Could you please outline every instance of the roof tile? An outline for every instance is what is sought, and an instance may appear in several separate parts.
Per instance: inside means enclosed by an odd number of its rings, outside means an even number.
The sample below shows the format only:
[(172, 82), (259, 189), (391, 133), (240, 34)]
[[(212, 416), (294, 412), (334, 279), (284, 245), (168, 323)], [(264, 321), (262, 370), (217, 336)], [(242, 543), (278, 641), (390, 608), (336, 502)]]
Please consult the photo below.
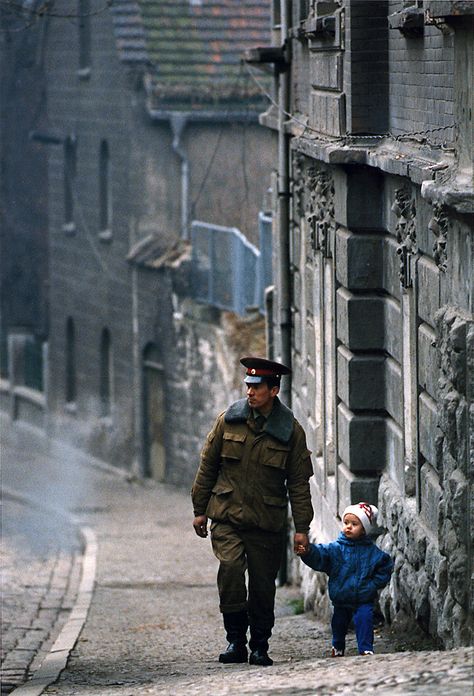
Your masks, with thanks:
[(147, 63), (147, 83), (151, 100), (159, 103), (158, 108), (205, 108), (225, 102), (227, 107), (233, 102), (242, 109), (242, 98), (248, 103), (261, 103), (260, 91), (245, 80), (240, 65), (243, 51), (255, 45), (270, 45), (270, 22), (271, 0), (193, 0), (115, 0), (112, 7), (116, 34), (121, 60), (130, 64)]

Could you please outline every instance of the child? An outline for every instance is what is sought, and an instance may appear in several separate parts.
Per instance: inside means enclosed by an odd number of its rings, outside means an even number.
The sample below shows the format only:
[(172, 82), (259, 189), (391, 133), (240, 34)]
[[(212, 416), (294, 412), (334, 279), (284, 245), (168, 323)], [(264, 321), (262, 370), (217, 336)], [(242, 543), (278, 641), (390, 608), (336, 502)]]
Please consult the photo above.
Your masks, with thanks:
[(377, 547), (366, 535), (374, 529), (378, 511), (375, 506), (362, 502), (346, 508), (342, 516), (343, 524), (342, 531), (336, 541), (328, 544), (310, 544), (309, 549), (298, 545), (296, 552), (306, 565), (315, 570), (327, 573), (329, 577), (329, 596), (334, 606), (331, 624), (332, 632), (332, 657), (344, 656), (346, 635), (350, 621), (354, 621), (359, 653), (361, 655), (373, 655), (373, 606), (378, 590), (384, 587), (389, 581), (393, 566), (391, 558)]

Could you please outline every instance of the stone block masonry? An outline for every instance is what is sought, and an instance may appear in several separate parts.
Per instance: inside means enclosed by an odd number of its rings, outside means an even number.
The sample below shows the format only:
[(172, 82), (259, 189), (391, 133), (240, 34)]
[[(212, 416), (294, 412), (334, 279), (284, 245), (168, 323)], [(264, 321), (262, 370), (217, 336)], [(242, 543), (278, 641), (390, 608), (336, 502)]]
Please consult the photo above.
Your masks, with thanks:
[[(314, 541), (325, 543), (336, 537), (343, 507), (364, 499), (381, 509), (379, 542), (395, 559), (395, 573), (380, 599), (386, 621), (401, 623), (411, 630), (417, 624), (447, 647), (470, 643), (473, 620), (472, 601), (467, 590), (473, 579), (472, 519), (473, 479), (473, 267), (474, 191), (472, 185), (472, 122), (467, 104), (472, 102), (473, 36), (474, 3), (433, 1), (406, 3), (396, 0), (337, 0), (311, 3), (305, 18), (294, 12), (288, 40), (298, 47), (292, 55), (289, 114), (298, 112), (298, 124), (288, 119), (283, 136), (290, 136), (290, 272), (292, 280), (292, 402), (316, 456), (312, 486), (315, 516), (311, 532)], [(302, 583), (307, 606), (324, 613), (328, 610), (326, 578), (304, 571)], [(326, 109), (329, 88), (340, 106), (332, 112), (333, 121), (312, 118)], [(312, 100), (304, 114), (301, 96), (305, 83)], [(337, 138), (336, 113), (346, 124), (345, 136)], [(273, 342), (278, 356), (280, 335), (275, 321)], [(308, 75), (307, 62), (320, 69), (321, 75)], [(275, 249), (276, 267), (285, 256)], [(276, 273), (275, 306), (279, 303)]]

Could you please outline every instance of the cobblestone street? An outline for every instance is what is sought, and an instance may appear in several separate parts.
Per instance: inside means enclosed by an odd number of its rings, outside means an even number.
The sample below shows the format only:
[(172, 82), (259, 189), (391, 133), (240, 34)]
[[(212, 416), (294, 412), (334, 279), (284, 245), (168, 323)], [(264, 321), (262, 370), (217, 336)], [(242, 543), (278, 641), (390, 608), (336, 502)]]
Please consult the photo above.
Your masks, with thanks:
[[(50, 636), (62, 626), (71, 608), (76, 591), (80, 571), (79, 546), (72, 528), (64, 527), (64, 535), (61, 539), (51, 533), (52, 529), (45, 514), (18, 500), (12, 499), (3, 494), (3, 530), (1, 552), (2, 574), (2, 645), (1, 650), (2, 672), (2, 693), (6, 693), (25, 680), (30, 668), (33, 673), (50, 648)], [(33, 528), (37, 539), (31, 538)]]
[[(330, 630), (309, 615), (295, 613), (300, 595), (293, 587), (278, 589), (277, 622), (269, 651), (275, 662), (272, 668), (218, 664), (217, 655), (226, 645), (219, 615), (215, 585), (216, 565), (208, 540), (198, 540), (191, 527), (192, 514), (188, 492), (170, 486), (136, 482), (74, 462), (75, 488), (81, 472), (85, 497), (76, 496), (68, 508), (79, 523), (94, 530), (98, 540), (97, 573), (92, 602), (85, 624), (68, 662), (58, 681), (45, 688), (46, 695), (138, 696), (142, 694), (222, 695), (227, 694), (340, 694), (367, 693), (463, 696), (472, 692), (472, 649), (437, 651), (416, 635), (398, 634), (385, 627), (378, 630), (375, 657), (357, 657), (352, 634), (345, 659), (329, 660)], [(16, 656), (28, 650), (33, 673), (45, 654), (44, 640), (58, 633), (57, 615), (67, 618), (78, 582), (77, 537), (69, 533), (64, 523), (31, 565), (25, 541), (16, 532), (16, 522), (21, 516), (22, 504), (7, 497), (4, 554), (6, 572), (5, 595), (7, 625), (4, 685), (17, 680), (24, 663), (14, 673)], [(55, 469), (57, 479), (67, 479), (71, 462), (31, 447), (36, 477), (42, 464), (50, 477)], [(9, 436), (3, 448), (4, 486), (11, 488), (15, 481), (14, 468), (17, 440)], [(48, 618), (48, 628), (40, 623)]]

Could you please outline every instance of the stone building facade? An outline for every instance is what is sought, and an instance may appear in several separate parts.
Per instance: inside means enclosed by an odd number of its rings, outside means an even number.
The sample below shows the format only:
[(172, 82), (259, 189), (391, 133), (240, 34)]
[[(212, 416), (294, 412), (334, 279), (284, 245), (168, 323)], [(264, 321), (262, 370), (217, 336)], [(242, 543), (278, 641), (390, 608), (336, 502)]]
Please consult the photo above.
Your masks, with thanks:
[[(257, 122), (263, 98), (240, 71), (240, 53), (254, 40), (270, 42), (269, 0), (214, 2), (116, 0), (110, 5), (99, 0), (79, 0), (72, 11), (69, 0), (59, 0), (52, 11), (43, 12), (39, 3), (25, 3), (25, 26), (38, 28), (41, 38), (41, 72), (40, 107), (32, 115), (30, 129), (40, 132), (43, 171), (29, 161), (17, 162), (40, 177), (45, 194), (49, 319), (44, 391), (40, 396), (22, 392), (21, 411), (8, 409), (15, 386), (12, 372), (0, 384), (3, 405), (14, 418), (21, 417), (110, 464), (158, 479), (189, 485), (197, 466), (197, 453), (213, 419), (227, 401), (237, 359), (226, 343), (227, 316), (192, 303), (188, 271), (190, 225), (193, 219), (240, 229), (249, 238), (257, 239), (258, 217), (268, 185), (273, 152), (272, 135)], [(202, 384), (215, 385), (203, 391)]]
[[(48, 234), (47, 201), (47, 159), (44, 147), (31, 136), (35, 129), (41, 130), (44, 124), (45, 113), (42, 95), (44, 88), (44, 36), (36, 22), (26, 30), (27, 19), (22, 17), (17, 7), (3, 2), (0, 8), (0, 275), (0, 400), (9, 402), (1, 387), (9, 374), (9, 352), (26, 351), (29, 357), (27, 369), (22, 369), (18, 386), (19, 390), (42, 389), (41, 352), (48, 330)], [(25, 161), (32, 165), (25, 168)]]
[[(473, 318), (474, 153), (472, 140), (474, 4), (458, 1), (341, 0), (294, 2), (274, 2), (274, 54), (254, 53), (250, 62), (276, 62), (276, 96), (261, 121), (277, 135), (280, 153), (274, 198), (276, 283), (271, 327), (276, 356), (292, 361), (291, 405), (307, 432), (315, 466), (312, 485), (315, 514), (312, 538), (324, 543), (339, 533), (341, 512), (349, 504), (364, 500), (378, 505), (381, 514), (380, 545), (395, 558), (395, 571), (379, 602), (387, 620), (416, 622), (447, 646), (469, 643), (472, 629), (472, 550), (474, 325)], [(302, 572), (307, 607), (328, 611), (325, 575)]]

